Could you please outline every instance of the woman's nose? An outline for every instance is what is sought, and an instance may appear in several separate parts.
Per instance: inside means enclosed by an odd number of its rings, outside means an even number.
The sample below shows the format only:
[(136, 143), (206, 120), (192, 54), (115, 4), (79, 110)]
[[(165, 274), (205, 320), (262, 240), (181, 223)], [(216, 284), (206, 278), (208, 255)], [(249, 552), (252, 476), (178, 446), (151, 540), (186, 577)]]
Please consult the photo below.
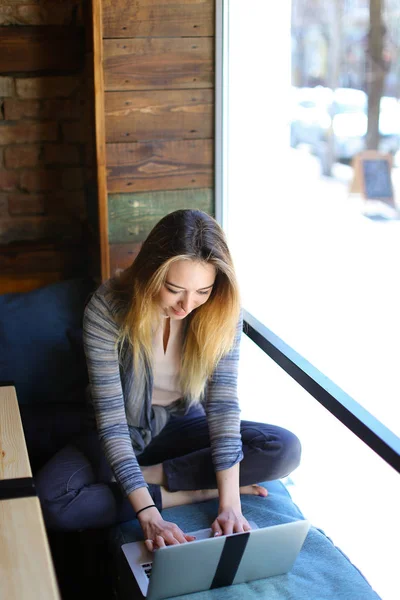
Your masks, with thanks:
[(192, 310), (193, 306), (193, 301), (190, 295), (185, 295), (184, 299), (183, 297), (180, 304), (184, 311), (188, 313), (189, 312)]
[(182, 309), (186, 312), (188, 312), (189, 305), (188, 304), (188, 300), (186, 299), (182, 299), (180, 303)]

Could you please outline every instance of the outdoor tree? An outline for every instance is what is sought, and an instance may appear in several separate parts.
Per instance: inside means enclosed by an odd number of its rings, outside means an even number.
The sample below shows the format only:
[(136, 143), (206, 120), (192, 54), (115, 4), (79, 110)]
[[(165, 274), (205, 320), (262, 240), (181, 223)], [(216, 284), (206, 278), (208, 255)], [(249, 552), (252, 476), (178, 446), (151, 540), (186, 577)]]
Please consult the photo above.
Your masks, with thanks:
[[(339, 86), (340, 78), (342, 49), (343, 27), (343, 0), (336, 0), (329, 5), (330, 9), (329, 14), (331, 26), (330, 55), (331, 55), (328, 84), (333, 91)], [(333, 117), (331, 113), (331, 122), (329, 131), (326, 142), (325, 148), (321, 148), (321, 160), (322, 174), (331, 176), (334, 162), (334, 144)]]
[(386, 70), (383, 53), (386, 29), (383, 22), (383, 4), (384, 0), (370, 0), (370, 24), (368, 38), (368, 54), (366, 78), (368, 99), (368, 127), (366, 139), (366, 145), (367, 149), (374, 150), (378, 149), (380, 136), (379, 131), (379, 121), (380, 103), (383, 93)]
[[(385, 0), (383, 8), (383, 16), (386, 29), (385, 40), (385, 44), (387, 51), (386, 73), (391, 72), (391, 87), (389, 95), (393, 94), (398, 100), (400, 97), (400, 13), (400, 5), (399, 0)], [(387, 86), (388, 82), (388, 78), (386, 78), (385, 85)]]

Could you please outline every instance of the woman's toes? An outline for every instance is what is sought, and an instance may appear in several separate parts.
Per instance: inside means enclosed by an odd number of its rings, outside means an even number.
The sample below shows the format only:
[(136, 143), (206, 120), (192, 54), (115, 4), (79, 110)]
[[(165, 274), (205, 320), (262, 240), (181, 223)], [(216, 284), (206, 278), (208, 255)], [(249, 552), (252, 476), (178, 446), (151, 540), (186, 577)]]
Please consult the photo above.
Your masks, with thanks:
[(265, 497), (268, 495), (268, 491), (263, 487), (257, 484), (256, 484), (248, 486), (244, 486), (240, 488), (240, 493), (243, 494), (255, 495)]
[(262, 486), (258, 485), (257, 485), (252, 486), (256, 489), (256, 495), (258, 495), (264, 497), (268, 496), (268, 490)]

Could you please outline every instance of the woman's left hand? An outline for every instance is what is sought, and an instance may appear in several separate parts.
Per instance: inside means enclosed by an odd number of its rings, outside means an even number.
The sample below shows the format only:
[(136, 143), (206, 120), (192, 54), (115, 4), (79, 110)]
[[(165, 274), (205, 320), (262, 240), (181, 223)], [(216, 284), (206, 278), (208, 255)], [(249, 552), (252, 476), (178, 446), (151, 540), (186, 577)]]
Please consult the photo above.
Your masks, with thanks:
[(214, 536), (225, 535), (252, 530), (246, 518), (242, 514), (241, 510), (236, 508), (231, 507), (229, 508), (220, 509), (219, 514), (211, 526)]

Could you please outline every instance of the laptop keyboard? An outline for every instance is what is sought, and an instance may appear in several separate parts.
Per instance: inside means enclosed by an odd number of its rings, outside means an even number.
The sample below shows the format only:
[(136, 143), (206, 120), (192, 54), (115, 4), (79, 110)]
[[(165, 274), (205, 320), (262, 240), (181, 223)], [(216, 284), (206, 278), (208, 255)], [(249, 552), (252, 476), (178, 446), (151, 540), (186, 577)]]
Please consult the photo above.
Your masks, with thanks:
[(152, 569), (152, 562), (148, 562), (150, 563), (145, 563), (141, 564), (141, 566), (143, 569), (148, 578), (150, 578), (151, 573)]

